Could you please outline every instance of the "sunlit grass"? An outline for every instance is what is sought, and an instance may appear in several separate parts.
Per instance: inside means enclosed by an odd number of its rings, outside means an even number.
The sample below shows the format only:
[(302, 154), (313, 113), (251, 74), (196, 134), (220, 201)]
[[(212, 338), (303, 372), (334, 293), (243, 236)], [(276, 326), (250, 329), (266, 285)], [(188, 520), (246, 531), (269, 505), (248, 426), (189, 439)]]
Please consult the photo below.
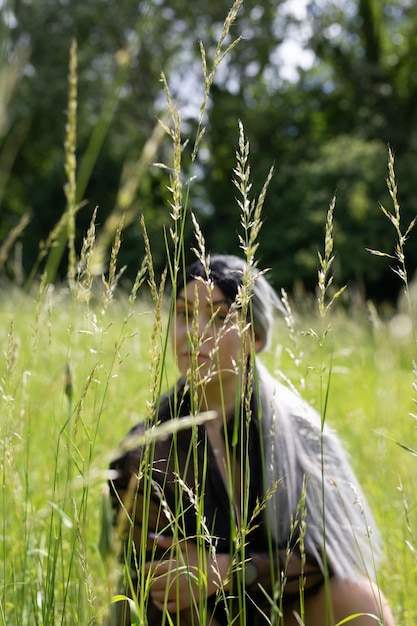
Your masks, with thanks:
[[(193, 171), (185, 176), (182, 167), (181, 114), (171, 100), (166, 79), (168, 118), (161, 126), (173, 142), (172, 164), (158, 164), (167, 171), (167, 184), (173, 197), (168, 209), (172, 223), (166, 234), (167, 276), (159, 283), (153, 272), (152, 253), (142, 218), (145, 246), (138, 256), (137, 281), (127, 286), (117, 260), (125, 223), (116, 210), (111, 228), (97, 247), (95, 212), (77, 260), (74, 244), (76, 205), (75, 147), (76, 127), (76, 48), (73, 44), (70, 101), (72, 113), (67, 126), (67, 210), (69, 254), (68, 284), (51, 286), (34, 271), (29, 280), (29, 293), (5, 283), (0, 286), (0, 339), (4, 357), (0, 366), (0, 442), (2, 530), (0, 584), (0, 623), (5, 625), (104, 624), (123, 569), (110, 536), (107, 548), (103, 539), (102, 493), (107, 483), (107, 469), (116, 447), (130, 428), (152, 413), (153, 401), (175, 381), (175, 356), (170, 351), (166, 334), (173, 306), (164, 284), (165, 278), (174, 282), (185, 265), (184, 228), (192, 220), (198, 254), (206, 262), (205, 238), (188, 204)], [(287, 297), (287, 321), (278, 318), (271, 350), (261, 357), (270, 370), (305, 396), (340, 434), (380, 526), (387, 550), (379, 580), (401, 626), (413, 626), (417, 620), (416, 498), (416, 422), (409, 414), (415, 411), (413, 365), (416, 350), (414, 331), (403, 337), (393, 311), (387, 316), (342, 290), (333, 292), (332, 260), (333, 256), (332, 203), (325, 227), (325, 250), (318, 260), (318, 299), (307, 295)], [(251, 197), (249, 143), (240, 124), (235, 180), (242, 230), (238, 238), (243, 255), (252, 266), (262, 245), (262, 205), (267, 195), (268, 178), (256, 203)], [(205, 132), (204, 121), (210, 88), (219, 63), (238, 40), (228, 44), (228, 32), (241, 3), (237, 0), (226, 20), (211, 66), (202, 47), (205, 92), (192, 151), (193, 165)], [(395, 209), (391, 217), (399, 240), (395, 245), (396, 270), (409, 295), (404, 246), (392, 159), (388, 180)], [(60, 227), (41, 250), (40, 263), (57, 242)], [(122, 183), (134, 195), (135, 172)], [(112, 237), (113, 243), (104, 275), (106, 247)], [(54, 277), (56, 260), (52, 251), (49, 262)]]
[[(151, 303), (140, 297), (132, 307), (121, 289), (112, 305), (103, 313), (99, 297), (87, 307), (82, 302), (74, 304), (67, 290), (56, 288), (37, 306), (34, 297), (9, 287), (1, 299), (1, 342), (5, 356), (1, 371), (1, 434), (3, 534), (1, 607), (3, 623), (44, 623), (49, 611), (59, 615), (65, 605), (64, 624), (88, 622), (107, 605), (116, 588), (109, 589), (108, 575), (97, 549), (100, 532), (100, 499), (110, 455), (125, 432), (145, 415), (150, 383), (149, 358), (153, 316)], [(381, 572), (381, 581), (401, 624), (413, 624), (417, 614), (414, 591), (417, 575), (413, 541), (408, 527), (416, 529), (415, 488), (415, 458), (396, 443), (415, 444), (415, 425), (409, 414), (412, 409), (412, 373), (409, 366), (410, 344), (390, 335), (388, 323), (376, 332), (364, 308), (349, 316), (340, 310), (331, 317), (333, 359), (328, 421), (339, 431), (383, 532), (387, 556)], [(278, 320), (274, 348), (262, 358), (273, 371), (282, 370), (296, 386), (301, 378), (305, 380), (303, 393), (313, 404), (317, 402), (317, 346), (310, 336), (300, 336), (304, 361), (297, 367), (285, 350), (290, 344), (285, 324)], [(73, 413), (69, 419), (69, 401), (66, 374), (67, 363), (71, 371)], [(311, 315), (297, 319), (297, 327), (308, 328), (313, 320)], [(168, 355), (167, 370), (175, 371)]]

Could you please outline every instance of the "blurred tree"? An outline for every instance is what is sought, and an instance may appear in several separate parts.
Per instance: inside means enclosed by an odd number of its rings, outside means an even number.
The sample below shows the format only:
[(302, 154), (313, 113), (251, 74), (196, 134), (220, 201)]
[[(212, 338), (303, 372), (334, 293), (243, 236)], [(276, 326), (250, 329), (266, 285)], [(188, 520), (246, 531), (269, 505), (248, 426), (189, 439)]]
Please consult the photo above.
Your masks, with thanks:
[[(209, 59), (215, 47), (230, 4), (224, 0), (205, 6), (196, 3), (191, 6), (182, 0), (173, 2), (120, 0), (116, 3), (100, 0), (78, 3), (50, 0), (20, 0), (13, 3), (9, 21), (12, 44), (24, 38), (31, 47), (31, 56), (14, 98), (12, 127), (24, 119), (28, 125), (27, 135), (14, 165), (3, 201), (0, 235), (4, 237), (24, 212), (32, 211), (32, 225), (24, 240), (26, 271), (31, 268), (36, 257), (39, 241), (44, 241), (61, 216), (64, 205), (64, 131), (66, 122), (68, 61), (71, 39), (75, 37), (78, 43), (78, 200), (88, 200), (77, 219), (80, 234), (85, 231), (94, 207), (99, 205), (99, 221), (103, 222), (114, 206), (124, 163), (136, 161), (155, 124), (156, 117), (166, 105), (160, 80), (161, 69), (169, 76), (173, 99), (186, 97), (195, 113), (203, 93), (198, 38), (203, 40)], [(249, 0), (235, 33), (242, 32), (247, 39), (244, 54), (248, 63), (256, 61), (257, 55), (266, 56), (260, 34), (267, 35), (274, 3), (268, 0)], [(143, 182), (135, 202), (146, 206), (151, 232), (155, 231), (156, 246), (163, 246), (160, 227), (168, 219), (169, 211), (164, 207), (166, 195), (160, 184), (161, 173), (153, 171), (147, 175), (155, 181)], [(132, 258), (132, 252), (126, 250), (127, 257)], [(165, 158), (169, 153), (165, 147)]]
[[(238, 131), (237, 120), (241, 118), (251, 145), (254, 192), (258, 192), (272, 163), (277, 169), (266, 200), (260, 252), (263, 264), (272, 266), (274, 285), (289, 288), (299, 279), (309, 288), (315, 283), (316, 253), (322, 246), (326, 210), (333, 194), (337, 192), (336, 221), (338, 281), (359, 280), (370, 295), (393, 297), (383, 262), (368, 258), (365, 247), (393, 249), (389, 229), (378, 212), (378, 200), (388, 204), (385, 181), (388, 142), (395, 151), (404, 221), (417, 212), (417, 200), (413, 191), (416, 143), (417, 17), (409, 0), (319, 0), (307, 2), (307, 14), (294, 15), (295, 5), (283, 0), (245, 0), (229, 39), (242, 35), (243, 39), (219, 67), (205, 121), (208, 130), (195, 166), (190, 201), (204, 227), (210, 249), (236, 251), (239, 220), (232, 180)], [(118, 1), (98, 0), (81, 3), (51, 0), (9, 0), (7, 23), (9, 36), (6, 52), (10, 59), (18, 41), (31, 47), (31, 55), (15, 92), (1, 146), (14, 145), (16, 153), (3, 194), (0, 217), (0, 240), (30, 211), (33, 220), (23, 242), (25, 270), (29, 271), (37, 257), (39, 241), (45, 240), (65, 209), (64, 136), (66, 122), (68, 58), (71, 39), (76, 36), (79, 51), (78, 156), (78, 200), (88, 200), (77, 215), (78, 239), (85, 230), (95, 205), (99, 206), (98, 220), (101, 225), (116, 206), (123, 168), (139, 161), (141, 152), (166, 104), (159, 73), (166, 72), (174, 101), (180, 104), (185, 139), (190, 139), (183, 153), (186, 176), (203, 92), (198, 39), (202, 40), (210, 60), (231, 3), (221, 0), (205, 5), (177, 0)], [(144, 211), (158, 268), (163, 266), (165, 255), (162, 227), (170, 220), (166, 173), (151, 167), (142, 178), (133, 201), (135, 211)], [(134, 274), (138, 264), (139, 225), (136, 221), (126, 232), (119, 260)], [(310, 55), (311, 67), (297, 68), (297, 59), (283, 59), (281, 44), (296, 38)], [(171, 164), (169, 140), (161, 143), (157, 160)], [(417, 267), (417, 252), (409, 246), (411, 267)], [(288, 61), (296, 67), (288, 80)]]
[[(379, 202), (392, 209), (385, 185), (389, 144), (396, 154), (396, 165), (404, 224), (408, 224), (417, 211), (417, 200), (412, 190), (416, 159), (416, 96), (417, 80), (415, 47), (417, 39), (417, 16), (410, 3), (367, 0), (334, 1), (309, 2), (307, 18), (298, 24), (301, 29), (300, 39), (314, 54), (315, 61), (310, 69), (300, 69), (296, 82), (277, 82), (272, 88), (265, 79), (272, 74), (268, 71), (240, 84), (240, 90), (231, 97), (226, 87), (220, 87), (214, 93), (211, 116), (210, 149), (211, 160), (206, 180), (212, 214), (208, 221), (217, 219), (223, 225), (220, 233), (210, 230), (212, 247), (228, 248), (229, 233), (238, 229), (238, 217), (232, 208), (234, 191), (230, 186), (236, 138), (236, 116), (241, 117), (252, 146), (253, 177), (259, 187), (273, 161), (277, 170), (270, 186), (264, 211), (265, 227), (262, 237), (263, 264), (271, 267), (275, 285), (290, 288), (299, 279), (310, 289), (316, 280), (317, 250), (322, 249), (325, 218), (328, 205), (336, 192), (335, 226), (338, 282), (358, 281), (368, 296), (393, 299), (401, 286), (394, 274), (387, 279), (387, 267), (381, 260), (370, 257), (366, 247), (394, 251), (395, 235), (378, 209)], [(417, 267), (417, 246), (408, 245), (408, 260), (411, 272)]]

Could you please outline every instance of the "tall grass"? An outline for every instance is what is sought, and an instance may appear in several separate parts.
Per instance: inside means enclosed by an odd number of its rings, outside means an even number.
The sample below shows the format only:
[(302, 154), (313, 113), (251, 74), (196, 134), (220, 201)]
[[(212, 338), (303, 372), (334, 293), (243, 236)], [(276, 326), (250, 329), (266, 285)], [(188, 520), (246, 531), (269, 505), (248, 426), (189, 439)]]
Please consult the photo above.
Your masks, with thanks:
[[(99, 624), (106, 613), (100, 613), (118, 590), (116, 566), (110, 555), (103, 561), (97, 548), (102, 526), (100, 504), (107, 465), (116, 444), (131, 426), (144, 417), (149, 396), (149, 367), (153, 321), (153, 304), (141, 298), (131, 304), (121, 288), (110, 306), (103, 313), (100, 290), (92, 294), (92, 302), (73, 302), (67, 288), (49, 290), (34, 310), (32, 296), (7, 288), (7, 299), (3, 288), (1, 300), (1, 338), (5, 356), (1, 371), (2, 531), (2, 552), (1, 621), (5, 624), (88, 623), (95, 618)], [(353, 463), (376, 514), (385, 541), (387, 556), (380, 573), (381, 585), (391, 601), (400, 624), (414, 625), (417, 613), (414, 591), (417, 577), (415, 557), (415, 459), (391, 440), (413, 445), (415, 434), (413, 420), (407, 417), (413, 406), (410, 389), (414, 378), (409, 365), (411, 354), (410, 342), (401, 343), (390, 332), (390, 324), (379, 320), (380, 329), (373, 328), (365, 307), (355, 311), (333, 311), (331, 318), (333, 341), (333, 367), (327, 419), (338, 429), (351, 455)], [(304, 394), (317, 406), (317, 347), (310, 337), (300, 336), (304, 365), (296, 365), (285, 350), (291, 345), (284, 322), (278, 322), (274, 350), (263, 358), (272, 369), (281, 370), (297, 384), (301, 375), (305, 379)], [(295, 321), (300, 329), (315, 321), (312, 309)], [(166, 370), (175, 371), (169, 352), (166, 357)]]
[[(76, 209), (75, 169), (76, 47), (72, 48), (66, 152), (67, 158), (67, 238), (71, 250), (67, 284), (52, 286), (46, 273), (32, 282), (29, 293), (3, 282), (0, 292), (0, 336), (4, 357), (0, 367), (0, 421), (2, 537), (1, 552), (0, 623), (5, 625), (106, 624), (118, 593), (120, 577), (130, 575), (128, 566), (118, 560), (118, 538), (112, 532), (105, 493), (108, 464), (119, 441), (131, 426), (147, 417), (150, 421), (159, 395), (175, 381), (174, 355), (169, 351), (167, 330), (172, 314), (172, 298), (165, 296), (165, 275), (159, 283), (153, 271), (152, 252), (142, 219), (145, 246), (134, 283), (128, 286), (117, 263), (124, 225), (122, 218), (110, 229), (113, 239), (106, 272), (102, 273), (104, 248), (97, 231), (95, 213), (77, 259), (73, 238)], [(288, 316), (277, 322), (272, 350), (262, 358), (269, 368), (303, 393), (341, 434), (381, 527), (387, 554), (379, 578), (400, 624), (410, 626), (417, 622), (417, 588), (415, 475), (416, 471), (413, 388), (416, 396), (415, 334), (399, 339), (393, 321), (379, 315), (375, 308), (351, 298), (347, 291), (333, 290), (331, 268), (333, 256), (332, 212), (333, 204), (328, 212), (324, 255), (319, 258), (318, 300), (283, 294)], [(167, 276), (174, 285), (185, 264), (184, 227), (192, 219), (196, 238), (196, 255), (207, 260), (204, 237), (188, 203), (193, 171), (183, 175), (181, 121), (165, 80), (169, 117), (161, 126), (173, 140), (172, 164), (159, 164), (169, 172), (171, 226), (167, 232)], [(261, 209), (266, 196), (268, 179), (257, 201), (251, 198), (249, 145), (240, 124), (235, 183), (240, 195), (236, 209), (241, 213), (242, 229), (239, 240), (243, 254), (252, 266), (262, 242)], [(210, 69), (202, 47), (205, 89), (193, 151), (193, 164), (205, 132), (204, 121), (210, 90), (217, 67), (237, 40), (225, 44), (241, 2), (235, 2), (228, 16)], [(412, 305), (403, 247), (413, 225), (401, 232), (393, 165), (390, 159), (389, 182), (395, 209), (390, 219), (398, 235), (395, 256), (400, 260), (400, 276)], [(199, 496), (201, 485), (193, 485), (191, 494), (199, 523), (198, 545), (201, 562), (201, 590), (204, 586), (206, 548), (215, 557), (216, 549), (204, 524)], [(145, 619), (147, 578), (132, 605), (132, 618)], [(244, 559), (245, 533), (250, 532), (251, 520), (245, 519), (236, 542), (239, 552), (233, 555), (236, 561)], [(207, 608), (201, 601), (196, 613), (203, 624)], [(228, 602), (220, 584), (219, 602)], [(174, 512), (174, 519), (180, 519), (180, 510)]]
[[(3, 511), (2, 576), (2, 607), (4, 623), (44, 623), (40, 606), (46, 585), (54, 587), (54, 610), (59, 617), (66, 595), (66, 614), (62, 616), (62, 623), (74, 623), (81, 607), (90, 618), (106, 604), (107, 574), (97, 551), (100, 523), (100, 496), (110, 452), (131, 425), (143, 417), (148, 396), (149, 337), (152, 326), (152, 307), (140, 302), (131, 307), (121, 293), (102, 318), (101, 305), (93, 316), (82, 303), (71, 313), (71, 299), (67, 290), (53, 290), (39, 311), (40, 327), (36, 330), (31, 297), (15, 291), (12, 300), (2, 297), (2, 343), (6, 352), (2, 375), (2, 507)], [(331, 320), (336, 343), (328, 419), (337, 427), (346, 443), (382, 528), (389, 557), (382, 571), (383, 586), (397, 610), (400, 624), (413, 624), (416, 615), (415, 596), (415, 556), (406, 543), (410, 538), (403, 507), (403, 497), (408, 503), (411, 529), (415, 528), (414, 486), (415, 461), (383, 435), (408, 443), (415, 440), (414, 426), (407, 416), (412, 407), (410, 392), (412, 377), (408, 365), (409, 345), (400, 346), (384, 323), (384, 331), (373, 334), (364, 309), (351, 317), (341, 312)], [(287, 338), (284, 326), (279, 324), (275, 352), (265, 358), (271, 367), (281, 369), (296, 380), (299, 373), (285, 353)], [(66, 368), (69, 354), (71, 358), (73, 404), (77, 407), (71, 458), (68, 434), (68, 398)], [(46, 569), (48, 559), (58, 559), (61, 550), (61, 574), (56, 573), (53, 586)], [(308, 371), (305, 395), (317, 402), (315, 372)], [(315, 347), (304, 337), (303, 344), (305, 363), (315, 363)], [(81, 538), (86, 552), (84, 573), (78, 570)], [(85, 525), (79, 536), (74, 524), (83, 508)], [(69, 569), (72, 544), (77, 570)], [(80, 597), (91, 587), (93, 600)], [(311, 321), (312, 313), (301, 325)]]

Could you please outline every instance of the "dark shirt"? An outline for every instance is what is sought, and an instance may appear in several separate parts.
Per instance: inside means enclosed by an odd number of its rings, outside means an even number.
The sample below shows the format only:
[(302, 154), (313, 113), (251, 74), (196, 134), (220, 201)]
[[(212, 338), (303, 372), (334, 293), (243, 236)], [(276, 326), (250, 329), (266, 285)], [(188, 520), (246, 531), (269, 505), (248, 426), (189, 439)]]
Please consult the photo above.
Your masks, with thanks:
[[(229, 553), (233, 562), (226, 609), (224, 598), (208, 598), (208, 609), (211, 616), (207, 623), (225, 625), (242, 613), (246, 617), (232, 622), (237, 625), (245, 622), (254, 626), (269, 623), (262, 613), (269, 614), (271, 605), (267, 596), (274, 596), (277, 603), (288, 604), (298, 596), (300, 573), (307, 575), (305, 589), (314, 591), (322, 584), (323, 576), (315, 562), (306, 555), (306, 563), (302, 571), (296, 531), (285, 546), (276, 546), (269, 537), (265, 513), (265, 497), (261, 430), (254, 399), (248, 413), (232, 418), (223, 434), (230, 458), (229, 473), (235, 474), (228, 489), (203, 425), (182, 429), (161, 439), (157, 438), (150, 443), (133, 447), (116, 459), (111, 466), (117, 476), (111, 483), (111, 492), (120, 525), (127, 519), (126, 513), (132, 512), (132, 523), (129, 527), (137, 554), (127, 554), (126, 558), (134, 564), (145, 550), (145, 560), (162, 558), (148, 533), (173, 534), (177, 537), (200, 541), (210, 549), (210, 542), (218, 553)], [(190, 397), (183, 384), (179, 384), (160, 399), (155, 424), (172, 423), (172, 419), (190, 415)], [(257, 570), (257, 578), (250, 585), (242, 586), (242, 561), (252, 560)], [(141, 423), (134, 427), (122, 444), (125, 449), (140, 435), (149, 431), (149, 424)], [(162, 622), (162, 614), (150, 601), (147, 610), (147, 618), (149, 626), (159, 626)], [(138, 586), (137, 570), (141, 567), (132, 567), (132, 581)], [(193, 620), (191, 615), (181, 615), (181, 626)], [(151, 475), (153, 485), (143, 477)], [(232, 484), (242, 486), (234, 491)]]

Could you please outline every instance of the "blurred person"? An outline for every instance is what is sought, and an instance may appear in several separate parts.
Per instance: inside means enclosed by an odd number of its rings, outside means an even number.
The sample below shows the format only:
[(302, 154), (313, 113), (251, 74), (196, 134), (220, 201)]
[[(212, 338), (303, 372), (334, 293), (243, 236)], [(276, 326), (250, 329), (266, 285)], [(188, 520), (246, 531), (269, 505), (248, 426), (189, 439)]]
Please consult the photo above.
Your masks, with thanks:
[[(385, 599), (375, 582), (380, 543), (377, 527), (339, 439), (309, 404), (270, 374), (256, 355), (270, 345), (274, 311), (283, 306), (262, 272), (231, 255), (214, 255), (205, 262), (195, 261), (177, 281), (174, 310), (170, 324), (170, 337), (180, 377), (174, 386), (155, 403), (151, 418), (140, 423), (128, 434), (112, 464), (110, 487), (118, 526), (125, 531), (124, 556), (131, 573), (126, 584), (126, 594), (141, 603), (149, 626), (164, 624), (246, 625), (331, 626), (354, 614), (354, 626), (394, 625), (393, 617)], [(118, 605), (118, 624), (130, 624), (128, 604)], [(195, 423), (186, 420), (188, 416), (201, 416)], [(145, 434), (153, 435), (143, 444)]]

